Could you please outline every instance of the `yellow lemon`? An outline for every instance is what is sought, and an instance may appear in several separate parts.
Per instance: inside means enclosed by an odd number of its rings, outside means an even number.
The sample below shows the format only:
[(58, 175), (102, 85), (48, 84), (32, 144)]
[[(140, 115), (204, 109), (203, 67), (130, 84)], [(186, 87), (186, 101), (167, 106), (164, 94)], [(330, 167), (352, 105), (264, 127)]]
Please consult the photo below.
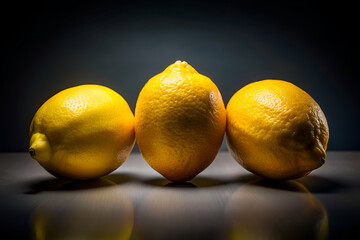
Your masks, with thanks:
[(98, 178), (111, 172), (120, 166), (126, 159), (130, 153), (134, 145), (135, 138), (133, 121), (134, 117), (126, 101), (118, 94), (114, 91), (106, 87), (97, 85), (83, 85), (67, 89), (58, 93), (45, 102), (36, 113), (32, 121), (30, 128), (30, 146), (29, 151), (33, 158), (37, 160), (46, 170), (57, 177), (80, 180)]
[(246, 169), (260, 176), (275, 179), (289, 179), (301, 177), (306, 175), (323, 164), (325, 160), (329, 133), (328, 125), (324, 113), (312, 97), (298, 87), (288, 82), (279, 80), (264, 80), (249, 84), (236, 92), (227, 105), (227, 122), (226, 137), (228, 147), (233, 157)]
[(221, 145), (225, 130), (226, 120), (226, 112), (220, 92), (214, 83), (207, 77), (200, 74), (186, 62), (177, 61), (162, 72), (149, 80), (140, 92), (137, 102), (135, 112), (135, 133), (137, 142), (140, 150), (144, 158), (150, 166), (171, 181), (180, 182), (189, 180), (206, 168), (214, 159)]

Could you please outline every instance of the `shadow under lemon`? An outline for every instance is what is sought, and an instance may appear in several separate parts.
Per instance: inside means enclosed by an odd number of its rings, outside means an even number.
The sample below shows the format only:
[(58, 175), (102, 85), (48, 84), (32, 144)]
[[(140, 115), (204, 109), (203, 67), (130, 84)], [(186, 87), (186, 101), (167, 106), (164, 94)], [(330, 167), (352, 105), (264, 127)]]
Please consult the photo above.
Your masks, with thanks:
[(236, 190), (232, 195), (225, 209), (226, 229), (224, 239), (327, 239), (328, 233), (328, 219), (326, 210), (319, 200), (312, 194), (301, 184), (295, 181), (279, 182), (265, 179), (261, 179), (247, 183)]
[(220, 237), (224, 216), (224, 206), (227, 199), (231, 194), (227, 189), (219, 190), (214, 190), (211, 188), (199, 188), (191, 183), (169, 183), (164, 180), (162, 187), (153, 187), (148, 193), (141, 203), (137, 206), (135, 214), (135, 219), (132, 239), (144, 239), (148, 240), (155, 239), (220, 239)]
[(70, 191), (87, 190), (92, 189), (112, 186), (113, 184), (105, 179), (101, 178), (95, 180), (77, 181), (72, 181), (52, 177), (43, 179), (27, 184), (27, 190), (23, 192), (26, 194), (36, 194), (45, 192), (56, 191)]
[[(71, 239), (85, 239), (89, 240), (96, 239), (129, 239), (132, 233), (134, 218), (133, 204), (129, 198), (115, 183), (108, 180), (101, 180), (106, 182), (114, 187), (99, 188), (82, 191), (73, 191), (62, 194), (54, 193), (46, 194), (44, 199), (34, 211), (31, 217), (30, 222), (31, 239), (41, 240), (46, 239), (50, 239), (55, 240), (60, 239), (64, 240)], [(81, 182), (78, 184), (85, 184)]]

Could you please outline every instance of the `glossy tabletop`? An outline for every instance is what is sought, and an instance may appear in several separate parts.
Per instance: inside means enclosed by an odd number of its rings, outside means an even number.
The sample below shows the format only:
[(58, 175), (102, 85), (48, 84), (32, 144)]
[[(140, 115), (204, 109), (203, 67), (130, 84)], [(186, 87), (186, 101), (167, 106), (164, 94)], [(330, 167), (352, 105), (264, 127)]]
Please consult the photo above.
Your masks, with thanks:
[(247, 171), (234, 161), (228, 152), (220, 152), (214, 162), (204, 171), (192, 180), (182, 184), (171, 183), (149, 167), (140, 154), (133, 153), (121, 167), (109, 175), (95, 181), (73, 182), (57, 179), (49, 174), (26, 153), (0, 153), (0, 183), (1, 239), (328, 239), (357, 239), (360, 233), (360, 152), (328, 152), (327, 161), (322, 167), (314, 171), (308, 176), (295, 180), (280, 182), (271, 181), (258, 177)]

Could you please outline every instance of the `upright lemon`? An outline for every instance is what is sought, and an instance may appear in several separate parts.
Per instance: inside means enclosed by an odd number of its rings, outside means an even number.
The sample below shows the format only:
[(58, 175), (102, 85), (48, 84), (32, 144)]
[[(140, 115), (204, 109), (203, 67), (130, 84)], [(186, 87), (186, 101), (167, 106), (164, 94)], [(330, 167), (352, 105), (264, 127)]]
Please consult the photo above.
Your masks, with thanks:
[(137, 142), (140, 150), (144, 158), (150, 166), (171, 181), (180, 182), (189, 180), (206, 168), (214, 159), (221, 145), (225, 130), (226, 120), (226, 112), (220, 92), (214, 83), (207, 77), (200, 74), (186, 62), (177, 61), (162, 72), (149, 80), (140, 92), (137, 102), (135, 112), (135, 133)]
[(43, 104), (36, 113), (32, 121), (30, 128), (30, 146), (29, 151), (33, 158), (37, 160), (48, 172), (58, 177), (79, 180), (97, 178), (107, 174), (119, 167), (126, 159), (130, 153), (134, 145), (135, 138), (133, 121), (134, 117), (126, 101), (118, 94), (114, 91), (106, 87), (97, 85), (82, 85), (61, 91), (52, 97)]
[(329, 131), (326, 119), (324, 114), (319, 106), (312, 97), (298, 87), (288, 82), (279, 80), (264, 80), (249, 84), (236, 92), (227, 105), (227, 124), (226, 135), (228, 147), (233, 157), (246, 169), (261, 176), (274, 179), (289, 179), (301, 177), (308, 174), (313, 170), (319, 167), (324, 163), (326, 155), (326, 151), (329, 135)]

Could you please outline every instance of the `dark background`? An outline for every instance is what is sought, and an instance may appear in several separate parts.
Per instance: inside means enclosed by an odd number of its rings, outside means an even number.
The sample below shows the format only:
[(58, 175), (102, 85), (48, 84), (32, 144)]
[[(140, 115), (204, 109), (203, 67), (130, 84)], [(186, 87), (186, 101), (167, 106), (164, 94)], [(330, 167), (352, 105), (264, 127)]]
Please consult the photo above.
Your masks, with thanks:
[(138, 94), (148, 79), (162, 71), (177, 60), (185, 60), (201, 73), (211, 78), (221, 91), (225, 105), (236, 91), (248, 83), (269, 78), (287, 80), (301, 87), (317, 101), (326, 115), (330, 129), (329, 150), (360, 150), (359, 132), (360, 98), (358, 93), (359, 39), (356, 7), (335, 1), (325, 3), (318, 1), (183, 1), (162, 2), (144, 1), (49, 1), (45, 3), (36, 1), (1, 3), (1, 35), (0, 60), (1, 84), (0, 151), (26, 151), (28, 147), (28, 129), (33, 116), (42, 103), (59, 91), (76, 85), (90, 83), (108, 86), (122, 95), (134, 111)]

